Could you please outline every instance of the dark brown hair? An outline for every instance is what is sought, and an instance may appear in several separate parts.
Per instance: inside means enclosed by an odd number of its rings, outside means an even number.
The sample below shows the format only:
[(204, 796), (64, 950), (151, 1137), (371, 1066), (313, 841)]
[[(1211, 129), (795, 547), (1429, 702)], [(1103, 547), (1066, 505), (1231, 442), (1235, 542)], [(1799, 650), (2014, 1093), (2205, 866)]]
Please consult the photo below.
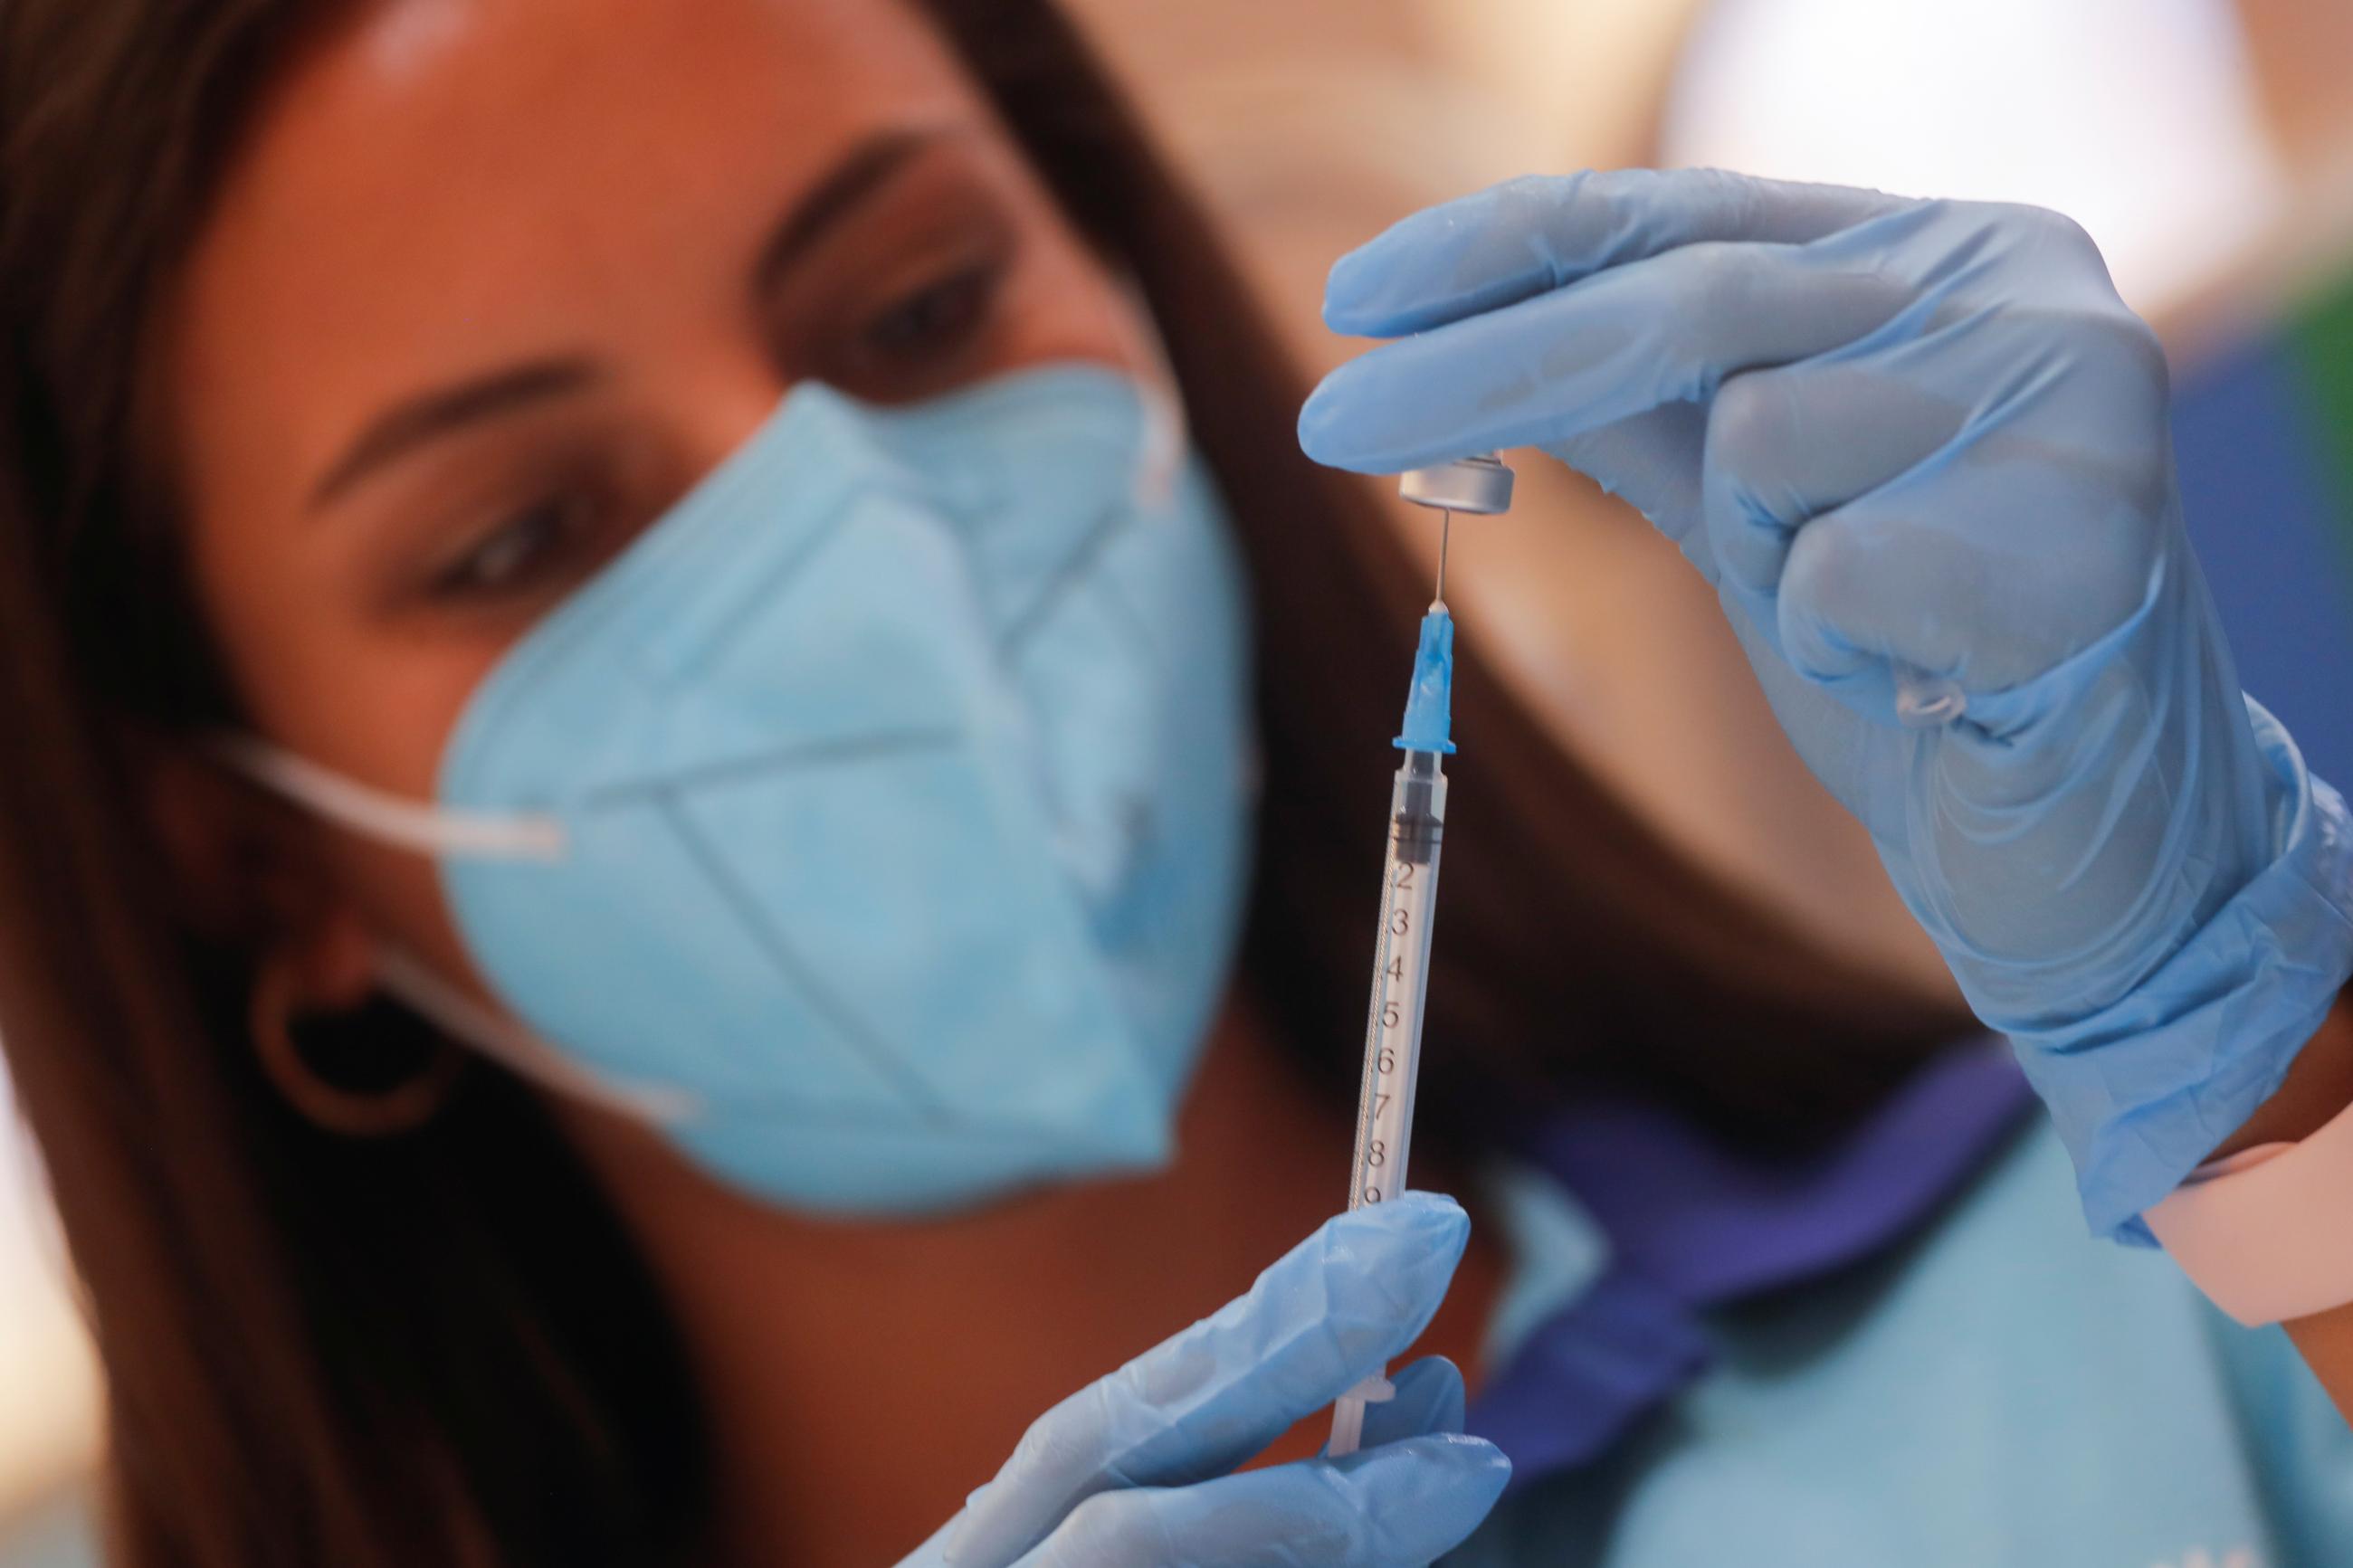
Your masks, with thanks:
[[(596, 1186), (529, 1091), (483, 1070), (428, 1127), (398, 1140), (344, 1141), (305, 1122), (268, 1089), (245, 1034), (252, 955), (206, 934), (153, 871), (163, 857), (141, 798), (146, 747), (227, 716), (171, 548), (171, 498), (148, 483), (140, 405), (158, 301), (190, 246), (257, 96), (329, 0), (5, 0), (0, 16), (0, 1018), (20, 1100), (45, 1154), (109, 1378), (111, 1528), (125, 1562), (221, 1567), (656, 1563), (691, 1552), (703, 1505), (700, 1413), (674, 1331), (648, 1274)], [(1255, 580), (1266, 789), (1245, 968), (1284, 1032), (1345, 1098), (1355, 1068), (1396, 698), (1365, 672), (1406, 669), (1424, 587), (1354, 482), (1305, 464), (1291, 437), (1299, 386), (1198, 208), (1155, 156), (1126, 106), (1050, 0), (925, 0), (1081, 226), (1140, 281), (1162, 324), (1204, 448), (1229, 499)], [(1476, 753), (1459, 772), (1434, 1014), (1430, 1135), (1464, 1142), (1508, 1134), (1515, 1110), (1601, 1079), (1659, 1095), (1735, 1133), (1807, 1138), (1857, 1114), (1959, 1026), (1947, 1011), (1842, 970), (1675, 857), (1571, 760), (1467, 642), (1457, 677), (1457, 729)], [(416, 1023), (389, 1011), (374, 1026), (396, 1046)]]

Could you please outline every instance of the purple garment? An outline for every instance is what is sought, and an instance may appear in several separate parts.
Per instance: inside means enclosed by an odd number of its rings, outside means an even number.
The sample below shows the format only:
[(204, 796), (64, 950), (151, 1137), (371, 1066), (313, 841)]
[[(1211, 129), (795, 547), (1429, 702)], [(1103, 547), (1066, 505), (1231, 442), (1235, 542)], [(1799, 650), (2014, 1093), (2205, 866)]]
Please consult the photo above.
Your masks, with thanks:
[(1472, 1405), (1468, 1430), (1494, 1441), (1514, 1460), (1514, 1488), (1594, 1459), (1706, 1371), (1711, 1351), (1700, 1320), (1704, 1310), (1817, 1279), (1875, 1256), (1916, 1233), (1987, 1164), (2034, 1101), (2006, 1047), (1979, 1040), (1947, 1052), (1921, 1070), (1870, 1118), (1832, 1146), (1776, 1160), (1730, 1152), (1666, 1110), (1622, 1100), (1582, 1100), (1546, 1121), (1523, 1152), (1567, 1188), (1609, 1237), (1610, 1263), (1591, 1289), (1535, 1329)]

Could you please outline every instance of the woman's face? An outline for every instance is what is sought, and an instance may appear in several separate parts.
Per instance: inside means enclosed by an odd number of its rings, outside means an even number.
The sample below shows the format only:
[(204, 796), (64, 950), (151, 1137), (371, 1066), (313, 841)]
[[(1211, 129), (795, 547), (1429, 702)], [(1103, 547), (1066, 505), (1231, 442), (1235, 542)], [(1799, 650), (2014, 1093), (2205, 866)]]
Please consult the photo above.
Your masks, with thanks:
[[(291, 751), (385, 788), (429, 797), (443, 742), (470, 694), (501, 652), (762, 424), (787, 387), (808, 376), (876, 402), (913, 401), (1027, 364), (1071, 358), (1134, 368), (1144, 362), (1138, 323), (955, 58), (910, 5), (873, 0), (387, 0), (367, 5), (296, 61), (233, 172), (177, 300), (164, 389), (196, 594), (255, 727)], [(429, 864), (335, 836), (317, 929), (387, 936), (469, 975)], [(349, 955), (332, 986), (365, 984), (365, 939), (317, 945)]]

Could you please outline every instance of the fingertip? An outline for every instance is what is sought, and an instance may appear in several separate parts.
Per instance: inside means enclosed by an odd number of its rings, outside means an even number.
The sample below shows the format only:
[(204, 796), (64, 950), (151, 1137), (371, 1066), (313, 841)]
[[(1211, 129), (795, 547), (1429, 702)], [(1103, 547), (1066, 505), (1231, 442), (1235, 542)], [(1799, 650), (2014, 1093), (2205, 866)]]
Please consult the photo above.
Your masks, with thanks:
[(1490, 1514), (1509, 1483), (1513, 1465), (1500, 1448), (1483, 1438), (1441, 1434), (1412, 1438), (1331, 1462), (1355, 1484), (1399, 1560), (1427, 1561), (1448, 1551), (1471, 1535)]
[(1471, 1222), (1460, 1205), (1438, 1194), (1408, 1194), (1391, 1201), (1358, 1208), (1332, 1222), (1325, 1261), (1327, 1280), (1335, 1296), (1388, 1326), (1375, 1349), (1382, 1361), (1402, 1351), (1418, 1337), (1444, 1298), (1467, 1244)]
[(1337, 258), (1328, 272), (1321, 315), (1326, 329), (1340, 335), (1363, 338), (1394, 339), (1432, 327), (1474, 309), (1477, 302), (1461, 300), (1423, 276), (1433, 269), (1429, 226), (1419, 216), (1403, 221), (1384, 234)]
[(1451, 1195), (1433, 1191), (1410, 1189), (1386, 1202), (1364, 1205), (1339, 1216), (1342, 1220), (1377, 1228), (1434, 1237), (1458, 1233), (1466, 1237), (1471, 1224), (1467, 1213)]
[(1377, 471), (1366, 465), (1356, 437), (1355, 400), (1351, 388), (1359, 376), (1353, 361), (1326, 374), (1302, 406), (1296, 428), (1301, 448), (1311, 459), (1324, 466), (1356, 472)]
[(1453, 1434), (1434, 1434), (1422, 1441), (1445, 1445), (1445, 1452), (1457, 1457), (1456, 1460), (1467, 1473), (1491, 1488), (1490, 1498), (1499, 1496), (1514, 1474), (1514, 1465), (1508, 1455), (1491, 1439), (1457, 1433)]
[(1422, 1462), (1448, 1479), (1482, 1515), (1504, 1492), (1514, 1471), (1511, 1459), (1498, 1446), (1486, 1438), (1458, 1433), (1434, 1433), (1391, 1447), (1416, 1450)]
[(1472, 1492), (1482, 1517), (1493, 1507), (1508, 1488), (1514, 1470), (1510, 1456), (1491, 1441), (1461, 1434), (1441, 1435), (1443, 1441), (1462, 1446), (1466, 1458), (1467, 1483)]
[(1439, 1190), (1409, 1188), (1393, 1200), (1396, 1205), (1410, 1211), (1447, 1210), (1459, 1213), (1462, 1211), (1460, 1204), (1451, 1194)]
[(1328, 271), (1321, 309), (1323, 323), (1333, 332), (1354, 336), (1380, 336), (1380, 321), (1371, 301), (1382, 271), (1381, 261), (1387, 233), (1338, 257)]
[(1440, 1191), (1425, 1189), (1409, 1189), (1395, 1201), (1416, 1212), (1430, 1216), (1428, 1223), (1446, 1223), (1459, 1226), (1467, 1231), (1470, 1222), (1467, 1211), (1451, 1194)]
[(1351, 1473), (1377, 1468), (1399, 1469), (1433, 1468), (1447, 1474), (1472, 1478), (1509, 1477), (1512, 1464), (1500, 1447), (1487, 1438), (1461, 1434), (1435, 1433), (1417, 1436), (1377, 1448), (1366, 1448), (1328, 1462)]
[(1521, 176), (1416, 211), (1336, 260), (1327, 275), (1322, 317), (1329, 330), (1349, 335), (1395, 339), (1522, 300), (1560, 282), (1549, 264), (1546, 232), (1553, 213), (1573, 200), (1587, 176), (1581, 174)]
[(1316, 463), (1333, 466), (1328, 462), (1330, 417), (1328, 390), (1332, 379), (1327, 375), (1311, 392), (1301, 406), (1296, 423), (1296, 435), (1302, 451)]
[(1466, 1247), (1472, 1226), (1469, 1214), (1451, 1197), (1440, 1193), (1409, 1193), (1403, 1199), (1415, 1205), (1419, 1212), (1418, 1223), (1434, 1238), (1446, 1246), (1451, 1258), (1459, 1258)]
[(1470, 1226), (1468, 1215), (1449, 1199), (1420, 1201), (1416, 1194), (1355, 1210), (1329, 1221), (1327, 1233), (1334, 1246), (1332, 1261), (1358, 1265), (1366, 1272), (1410, 1283), (1427, 1272), (1442, 1285), (1467, 1246)]

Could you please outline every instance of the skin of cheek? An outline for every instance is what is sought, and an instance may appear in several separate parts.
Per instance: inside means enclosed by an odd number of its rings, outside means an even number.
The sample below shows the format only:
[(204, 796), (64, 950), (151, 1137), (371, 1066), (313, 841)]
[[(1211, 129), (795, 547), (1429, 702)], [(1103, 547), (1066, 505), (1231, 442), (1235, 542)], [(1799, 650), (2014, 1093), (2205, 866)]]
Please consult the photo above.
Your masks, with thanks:
[[(375, 6), (300, 59), (263, 112), (185, 276), (173, 322), (166, 386), (197, 595), (256, 727), (289, 749), (380, 787), (427, 799), (450, 728), (513, 636), (390, 626), (363, 612), (353, 547), (332, 510), (308, 510), (313, 479), (375, 411), (416, 392), (552, 354), (587, 353), (612, 368), (598, 407), (656, 428), (691, 473), (715, 463), (764, 420), (786, 385), (769, 355), (745, 280), (774, 218), (855, 140), (886, 127), (971, 125), (1009, 195), (1025, 256), (1004, 358), (1008, 364), (1071, 357), (1139, 365), (1145, 334), (933, 36), (912, 14), (860, 0), (723, 0), (681, 10), (615, 0), (408, 0)], [(350, 916), (476, 986), (428, 861), (330, 832), (323, 874), (347, 896)]]

